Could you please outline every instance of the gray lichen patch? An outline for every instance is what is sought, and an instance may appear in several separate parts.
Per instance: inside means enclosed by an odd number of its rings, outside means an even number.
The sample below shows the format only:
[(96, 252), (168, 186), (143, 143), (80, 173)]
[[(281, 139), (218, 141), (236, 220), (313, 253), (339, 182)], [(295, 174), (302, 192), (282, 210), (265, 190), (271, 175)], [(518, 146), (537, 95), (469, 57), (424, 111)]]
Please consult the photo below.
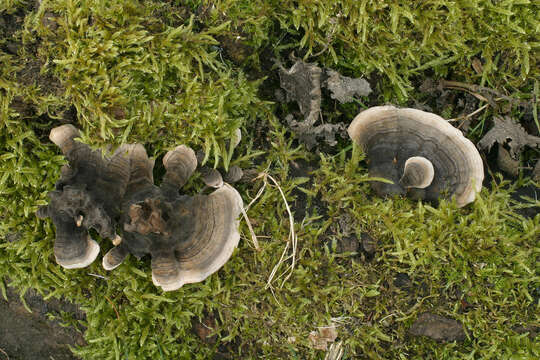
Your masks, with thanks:
[(351, 78), (340, 74), (336, 71), (330, 69), (326, 69), (326, 73), (328, 77), (325, 83), (326, 87), (332, 92), (331, 97), (342, 103), (352, 102), (356, 96), (368, 96), (372, 91), (370, 85), (365, 79), (359, 78)]

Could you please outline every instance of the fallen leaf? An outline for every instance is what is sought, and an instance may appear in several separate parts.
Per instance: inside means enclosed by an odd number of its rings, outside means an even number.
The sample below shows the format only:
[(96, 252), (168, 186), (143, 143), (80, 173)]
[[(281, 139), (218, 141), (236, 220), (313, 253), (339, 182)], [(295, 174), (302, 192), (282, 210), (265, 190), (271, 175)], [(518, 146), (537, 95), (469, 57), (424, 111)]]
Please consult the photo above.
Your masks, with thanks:
[[(331, 146), (336, 144), (336, 134), (346, 138), (346, 125), (342, 123), (338, 124), (325, 124), (315, 125), (320, 118), (322, 122), (321, 107), (322, 97), (321, 86), (327, 86), (332, 93), (332, 98), (336, 99), (342, 103), (353, 100), (354, 95), (364, 96), (371, 92), (369, 84), (366, 80), (346, 77), (331, 69), (322, 69), (315, 63), (307, 63), (298, 58), (290, 69), (285, 68), (279, 63), (280, 86), (285, 90), (286, 95), (284, 100), (288, 102), (296, 101), (303, 116), (304, 120), (297, 120), (290, 114), (285, 118), (289, 126), (299, 139), (309, 149), (315, 148), (320, 139)], [(326, 74), (328, 78), (322, 85), (322, 77)], [(283, 98), (278, 93), (276, 98)]]
[(517, 159), (524, 146), (538, 147), (540, 144), (540, 138), (528, 134), (519, 124), (514, 122), (510, 117), (506, 116), (504, 118), (497, 116), (493, 118), (494, 124), (493, 128), (487, 132), (483, 138), (478, 142), (478, 146), (483, 149), (489, 151), (494, 144), (497, 143), (503, 145), (508, 144), (511, 158)]
[(308, 149), (314, 148), (319, 143), (318, 139), (322, 138), (328, 145), (333, 146), (337, 143), (336, 136), (338, 134), (343, 137), (345, 136), (346, 128), (345, 124), (322, 124), (314, 127), (312, 122), (307, 120), (305, 121), (296, 121), (292, 115), (289, 115), (285, 118), (292, 131), (296, 134), (300, 141), (306, 145)]
[(483, 72), (483, 67), (482, 63), (479, 59), (475, 57), (472, 61), (472, 66), (476, 73), (478, 74), (482, 74)]
[(281, 64), (279, 73), (280, 79), (280, 85), (286, 92), (286, 98), (287, 102), (295, 101), (297, 102), (301, 112), (305, 117), (304, 121), (312, 125), (316, 122), (320, 115), (321, 95), (321, 81), (322, 69), (314, 63), (306, 63), (298, 59), (290, 69), (285, 69)]

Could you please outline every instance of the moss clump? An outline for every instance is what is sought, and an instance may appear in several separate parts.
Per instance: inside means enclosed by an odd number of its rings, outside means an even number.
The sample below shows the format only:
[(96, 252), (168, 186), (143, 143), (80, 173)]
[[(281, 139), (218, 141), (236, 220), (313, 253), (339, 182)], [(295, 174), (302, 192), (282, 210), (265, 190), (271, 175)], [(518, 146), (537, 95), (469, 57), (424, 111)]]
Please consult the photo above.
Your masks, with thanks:
[[(352, 1), (247, 1), (241, 0), (172, 2), (111, 0), (2, 1), (0, 12), (0, 291), (8, 280), (23, 293), (31, 286), (48, 297), (64, 297), (81, 305), (87, 314), (85, 338), (88, 344), (74, 351), (85, 359), (209, 358), (219, 353), (235, 358), (324, 358), (324, 352), (312, 349), (308, 333), (334, 322), (345, 352), (342, 358), (428, 358), (452, 359), (478, 356), (484, 359), (540, 357), (539, 343), (518, 329), (537, 329), (540, 215), (527, 219), (518, 214), (520, 207), (538, 205), (533, 199), (524, 205), (513, 202), (509, 194), (516, 186), (496, 178), (492, 189), (484, 189), (478, 201), (463, 209), (444, 201), (437, 208), (403, 199), (380, 199), (372, 197), (362, 156), (345, 141), (325, 154), (311, 154), (298, 145), (276, 117), (282, 109), (260, 99), (276, 90), (275, 73), (268, 60), (273, 56), (283, 59), (292, 51), (351, 76), (372, 75), (377, 94), (361, 102), (373, 106), (389, 100), (413, 101), (413, 80), (434, 75), (509, 90), (512, 96), (527, 98), (537, 74), (538, 5), (528, 1), (433, 1), (413, 3)], [(38, 221), (33, 212), (44, 203), (64, 161), (47, 138), (50, 128), (69, 121), (83, 128), (83, 141), (95, 146), (140, 141), (157, 157), (180, 142), (205, 151), (212, 166), (234, 163), (273, 175), (293, 209), (299, 246), (293, 275), (280, 288), (281, 280), (268, 289), (267, 280), (280, 257), (289, 234), (289, 218), (279, 190), (270, 183), (248, 212), (262, 250), (253, 250), (247, 225), (241, 222), (242, 243), (229, 263), (203, 283), (187, 285), (174, 293), (161, 293), (150, 283), (149, 259), (129, 259), (112, 273), (105, 273), (98, 262), (83, 270), (62, 270), (54, 261), (52, 250), (54, 230), (50, 222)], [(407, 335), (407, 330), (420, 313), (429, 311), (461, 321), (468, 336), (464, 342), (445, 344)], [(376, 238), (378, 249), (372, 257), (337, 251), (347, 238), (358, 239), (364, 231)], [(324, 113), (349, 119), (365, 105), (359, 102), (345, 105), (324, 102)], [(213, 340), (200, 339), (192, 325), (214, 317)], [(263, 179), (237, 186), (247, 205), (263, 184)], [(232, 161), (226, 140), (241, 126), (244, 138)], [(237, 56), (228, 56), (233, 41), (245, 51)], [(481, 73), (470, 66), (474, 56), (482, 61)], [(202, 188), (195, 178), (187, 187), (187, 192)], [(301, 165), (307, 162), (317, 169), (312, 175)], [(104, 253), (111, 246), (101, 242)]]
[[(456, 78), (462, 78), (472, 83), (489, 84), (496, 87), (510, 85), (517, 88), (532, 84), (528, 80), (539, 77), (538, 56), (538, 39), (539, 25), (536, 14), (540, 11), (539, 5), (529, 1), (450, 1), (442, 0), (405, 3), (396, 0), (381, 2), (347, 0), (336, 2), (318, 0), (282, 1), (278, 2), (270, 1), (257, 5), (245, 0), (220, 1), (210, 8), (209, 17), (214, 24), (231, 18), (233, 27), (238, 34), (247, 33), (246, 41), (253, 46), (269, 46), (278, 51), (286, 48), (298, 51), (310, 59), (314, 58), (326, 65), (335, 64), (354, 75), (369, 74), (375, 71), (387, 81), (381, 88), (387, 101), (397, 96), (404, 101), (412, 89), (411, 79), (429, 69), (442, 77), (451, 74)], [(483, 64), (481, 73), (476, 73), (471, 65), (474, 57), (479, 58)]]

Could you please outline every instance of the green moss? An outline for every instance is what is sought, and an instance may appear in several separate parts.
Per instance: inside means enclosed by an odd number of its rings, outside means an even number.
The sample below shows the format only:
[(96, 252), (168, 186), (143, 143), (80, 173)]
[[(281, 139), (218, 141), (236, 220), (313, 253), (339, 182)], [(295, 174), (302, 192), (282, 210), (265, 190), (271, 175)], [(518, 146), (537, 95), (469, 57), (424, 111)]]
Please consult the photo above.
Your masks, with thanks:
[[(258, 94), (272, 92), (257, 74), (273, 76), (266, 62), (272, 56), (283, 58), (291, 51), (354, 76), (376, 74), (379, 104), (389, 99), (410, 100), (413, 78), (436, 74), (499, 88), (505, 86), (522, 96), (538, 73), (536, 53), (538, 29), (537, 5), (528, 1), (431, 1), (405, 5), (400, 2), (246, 1), (135, 2), (126, 0), (48, 0), (35, 9), (29, 2), (10, 1), (0, 4), (0, 15), (22, 16), (18, 30), (7, 39), (0, 39), (0, 277), (23, 292), (32, 286), (48, 297), (64, 297), (81, 305), (87, 314), (86, 346), (75, 350), (84, 359), (209, 358), (218, 351), (230, 353), (233, 358), (324, 358), (324, 352), (313, 350), (307, 336), (319, 326), (337, 323), (346, 358), (439, 358), (526, 359), (540, 356), (539, 342), (515, 331), (518, 326), (537, 326), (540, 216), (528, 219), (517, 214), (520, 207), (538, 205), (533, 199), (528, 205), (514, 203), (508, 195), (515, 186), (496, 178), (493, 189), (484, 189), (478, 201), (461, 210), (446, 200), (436, 207), (403, 199), (379, 199), (373, 196), (362, 155), (345, 140), (328, 154), (314, 155), (299, 147), (274, 115), (277, 109)], [(289, 219), (279, 190), (270, 184), (248, 212), (262, 250), (254, 250), (246, 223), (241, 222), (242, 244), (224, 268), (201, 284), (190, 284), (173, 293), (161, 293), (151, 284), (149, 259), (131, 259), (110, 274), (101, 269), (99, 262), (80, 270), (64, 270), (55, 263), (52, 251), (54, 226), (33, 216), (38, 206), (45, 203), (64, 159), (46, 137), (51, 128), (69, 120), (83, 129), (83, 141), (101, 148), (106, 143), (142, 142), (155, 158), (180, 142), (206, 151), (210, 164), (227, 166), (230, 162), (270, 173), (278, 182), (297, 216), (298, 252), (295, 270), (289, 280), (267, 289), (268, 276), (282, 254), (289, 232)], [(427, 310), (462, 321), (468, 336), (463, 343), (440, 344), (428, 339), (410, 337), (406, 332), (419, 313)], [(335, 219), (346, 218), (356, 238), (366, 231), (378, 240), (378, 250), (372, 261), (351, 253), (336, 252), (346, 236)], [(203, 343), (192, 329), (192, 323), (212, 313), (216, 318), (217, 344)], [(242, 68), (229, 58), (219, 39), (237, 39), (250, 48)], [(291, 166), (307, 161), (317, 166), (312, 179), (291, 177)], [(336, 117), (350, 118), (364, 104), (327, 105)], [(238, 185), (246, 205), (255, 197), (264, 180)], [(231, 160), (226, 144), (236, 128), (242, 128), (244, 139)], [(409, 276), (412, 285), (403, 290), (393, 283), (400, 272)], [(478, 56), (484, 63), (482, 75), (473, 71), (469, 61)], [(8, 40), (19, 44), (16, 55), (5, 49)], [(192, 193), (202, 185), (195, 178), (186, 189)], [(107, 241), (100, 241), (104, 252), (110, 247)], [(74, 107), (76, 118), (65, 115)]]

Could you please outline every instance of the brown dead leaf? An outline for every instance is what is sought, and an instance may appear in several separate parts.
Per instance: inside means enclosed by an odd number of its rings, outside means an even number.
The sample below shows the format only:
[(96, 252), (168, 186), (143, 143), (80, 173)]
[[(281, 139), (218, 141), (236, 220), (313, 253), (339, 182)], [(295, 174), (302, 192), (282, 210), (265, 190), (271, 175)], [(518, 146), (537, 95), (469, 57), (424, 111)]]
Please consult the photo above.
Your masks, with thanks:
[(287, 123), (291, 129), (296, 135), (300, 141), (306, 145), (309, 150), (316, 147), (318, 143), (318, 139), (322, 138), (328, 145), (333, 146), (337, 143), (336, 138), (338, 134), (342, 137), (345, 137), (346, 132), (346, 128), (345, 124), (323, 124), (315, 126), (309, 121), (297, 121), (292, 115), (288, 115), (286, 118)]
[(502, 145), (506, 144), (510, 147), (509, 151), (512, 158), (517, 159), (524, 146), (538, 147), (540, 144), (540, 138), (528, 134), (519, 124), (514, 122), (509, 116), (501, 117), (497, 116), (493, 118), (494, 124), (493, 128), (487, 132), (483, 138), (478, 142), (478, 146), (482, 149), (489, 151), (494, 144), (497, 143)]
[(327, 350), (328, 343), (333, 343), (336, 339), (338, 335), (335, 325), (329, 325), (331, 326), (319, 327), (318, 331), (314, 331), (310, 332), (309, 336), (309, 340), (310, 340), (314, 349), (323, 350)]
[(286, 98), (287, 102), (295, 101), (297, 102), (301, 112), (305, 117), (304, 121), (312, 125), (316, 122), (320, 115), (321, 95), (321, 81), (322, 69), (315, 63), (308, 63), (304, 62), (299, 58), (289, 70), (280, 65), (280, 69), (279, 73), (280, 79), (280, 85), (286, 92)]
[(483, 72), (483, 67), (482, 63), (479, 59), (475, 57), (472, 61), (472, 66), (476, 73), (481, 75)]

